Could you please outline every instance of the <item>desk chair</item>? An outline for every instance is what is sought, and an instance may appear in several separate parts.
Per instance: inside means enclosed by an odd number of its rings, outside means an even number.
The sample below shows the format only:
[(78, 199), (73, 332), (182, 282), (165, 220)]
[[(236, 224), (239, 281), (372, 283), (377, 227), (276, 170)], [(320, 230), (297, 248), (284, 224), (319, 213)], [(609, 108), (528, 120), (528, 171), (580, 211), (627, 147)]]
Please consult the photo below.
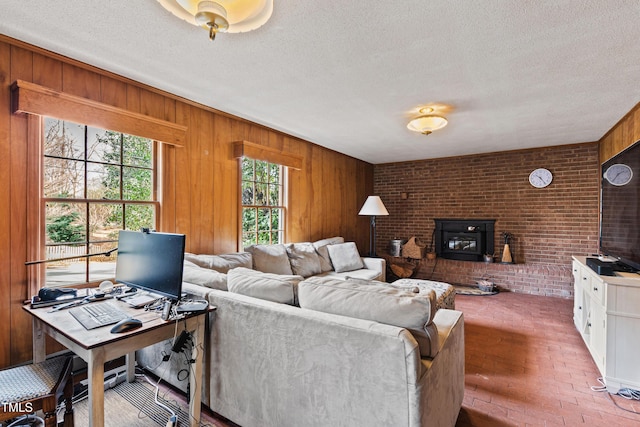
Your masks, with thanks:
[(73, 385), (71, 376), (73, 356), (59, 356), (46, 360), (41, 363), (22, 366), (0, 370), (0, 422), (40, 410), (45, 414), (45, 427), (55, 427), (57, 423), (56, 409), (61, 397), (64, 397), (65, 408), (64, 421), (64, 427), (73, 427), (73, 411), (72, 407)]

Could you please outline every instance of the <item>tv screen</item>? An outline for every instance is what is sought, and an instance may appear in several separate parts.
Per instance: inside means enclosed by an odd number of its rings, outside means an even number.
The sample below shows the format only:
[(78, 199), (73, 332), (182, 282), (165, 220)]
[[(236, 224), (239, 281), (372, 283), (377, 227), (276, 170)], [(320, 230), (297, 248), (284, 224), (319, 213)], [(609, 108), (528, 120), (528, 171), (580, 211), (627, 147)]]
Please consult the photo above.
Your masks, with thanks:
[(621, 262), (635, 269), (640, 269), (640, 208), (638, 204), (640, 193), (640, 141), (637, 142), (609, 160), (602, 164), (602, 170), (600, 232), (600, 253), (616, 258)]
[(116, 263), (116, 281), (130, 286), (164, 296), (174, 300), (179, 300), (181, 295), (185, 244), (185, 235), (167, 233), (123, 231), (119, 231), (118, 252)]

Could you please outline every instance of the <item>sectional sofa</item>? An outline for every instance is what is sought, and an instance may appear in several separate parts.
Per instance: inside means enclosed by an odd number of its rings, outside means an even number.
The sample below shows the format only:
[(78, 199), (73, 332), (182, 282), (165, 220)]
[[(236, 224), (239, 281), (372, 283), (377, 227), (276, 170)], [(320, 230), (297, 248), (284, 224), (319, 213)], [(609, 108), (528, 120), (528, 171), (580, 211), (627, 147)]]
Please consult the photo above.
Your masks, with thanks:
[[(254, 251), (216, 259), (210, 256), (209, 261), (225, 265), (221, 269), (227, 280), (226, 290), (185, 282), (184, 289), (196, 298), (205, 298), (217, 308), (210, 320), (205, 347), (196, 351), (205, 350), (205, 366), (202, 384), (190, 385), (202, 387), (204, 403), (217, 413), (242, 426), (454, 426), (461, 406), (464, 392), (464, 325), (462, 312), (436, 308), (434, 291), (411, 286), (396, 286), (375, 280), (321, 273), (309, 276), (259, 272), (253, 268)], [(187, 390), (186, 379), (180, 373), (189, 357), (171, 352), (172, 341), (138, 351), (138, 362), (181, 389)], [(169, 362), (161, 362), (164, 354), (173, 354)], [(244, 267), (230, 262), (244, 260)], [(186, 269), (205, 269), (187, 264)]]
[(215, 289), (227, 290), (227, 274), (229, 270), (240, 267), (251, 269), (264, 274), (263, 278), (271, 278), (275, 276), (296, 282), (312, 276), (376, 280), (384, 282), (386, 277), (386, 261), (380, 258), (361, 257), (354, 242), (345, 242), (343, 237), (338, 236), (313, 242), (267, 245), (256, 245), (246, 248), (246, 252), (216, 255), (186, 253), (183, 281)]

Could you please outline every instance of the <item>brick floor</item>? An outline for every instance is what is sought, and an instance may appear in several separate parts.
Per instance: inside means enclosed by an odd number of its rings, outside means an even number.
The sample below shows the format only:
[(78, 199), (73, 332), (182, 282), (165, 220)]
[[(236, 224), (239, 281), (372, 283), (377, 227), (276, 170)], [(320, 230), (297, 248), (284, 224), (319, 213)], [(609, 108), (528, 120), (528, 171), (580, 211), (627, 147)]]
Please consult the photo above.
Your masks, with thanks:
[(613, 399), (624, 409), (639, 411), (640, 402), (631, 402), (616, 396), (610, 397), (607, 393), (591, 391), (591, 386), (599, 386), (597, 379), (600, 375), (585, 345), (573, 324), (572, 315), (572, 300), (513, 293), (502, 293), (492, 296), (456, 295), (456, 308), (465, 314), (466, 375), (465, 380), (465, 396), (456, 427), (475, 426), (479, 427), (512, 426), (640, 426), (640, 414), (629, 413), (615, 406)]
[[(456, 426), (460, 427), (545, 426), (587, 426), (591, 427), (640, 426), (640, 414), (629, 413), (615, 406), (613, 400), (626, 409), (640, 412), (640, 402), (631, 402), (616, 396), (610, 397), (607, 393), (591, 391), (591, 386), (598, 386), (599, 373), (586, 347), (573, 324), (572, 315), (572, 300), (505, 292), (490, 296), (456, 296), (456, 308), (464, 313), (466, 362), (465, 393), (463, 404)], [(236, 426), (204, 410), (203, 422), (219, 427)]]

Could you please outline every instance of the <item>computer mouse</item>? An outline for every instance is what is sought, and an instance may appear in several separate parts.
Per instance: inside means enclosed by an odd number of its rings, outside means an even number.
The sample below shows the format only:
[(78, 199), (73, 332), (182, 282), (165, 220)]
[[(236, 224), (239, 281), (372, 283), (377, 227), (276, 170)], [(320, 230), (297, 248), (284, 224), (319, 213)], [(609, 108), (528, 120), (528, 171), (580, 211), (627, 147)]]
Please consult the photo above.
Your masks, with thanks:
[(111, 333), (121, 333), (133, 330), (141, 327), (143, 323), (139, 319), (129, 318), (128, 319), (124, 319), (119, 322), (112, 327)]

